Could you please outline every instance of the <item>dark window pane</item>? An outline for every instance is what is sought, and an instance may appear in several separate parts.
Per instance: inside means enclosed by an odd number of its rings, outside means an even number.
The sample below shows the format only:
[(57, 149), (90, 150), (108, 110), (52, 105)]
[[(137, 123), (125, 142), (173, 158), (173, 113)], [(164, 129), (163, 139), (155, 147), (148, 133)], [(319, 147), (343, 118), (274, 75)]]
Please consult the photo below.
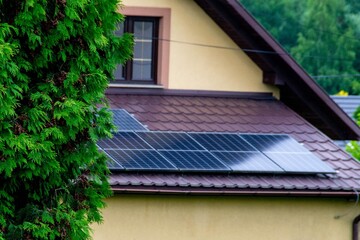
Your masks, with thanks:
[(122, 22), (118, 24), (116, 29), (115, 31), (115, 35), (119, 36), (123, 35), (124, 31), (124, 22)]
[(137, 58), (151, 60), (152, 56), (152, 43), (150, 42), (135, 41), (134, 52), (134, 58)]
[(133, 80), (152, 80), (151, 71), (152, 62), (150, 61), (138, 60), (134, 59), (133, 62), (133, 69), (132, 73), (133, 77)]
[(115, 70), (114, 75), (115, 80), (123, 80), (124, 78), (124, 71), (123, 66), (119, 64)]
[[(124, 68), (123, 66), (119, 64), (115, 70), (114, 73), (114, 79), (117, 80), (124, 80)], [(115, 35), (119, 36), (123, 35), (124, 31), (124, 22), (122, 22), (118, 24), (116, 29), (115, 31)]]
[(152, 40), (153, 32), (153, 24), (152, 22), (138, 21), (134, 21), (134, 35), (135, 39), (150, 40)]

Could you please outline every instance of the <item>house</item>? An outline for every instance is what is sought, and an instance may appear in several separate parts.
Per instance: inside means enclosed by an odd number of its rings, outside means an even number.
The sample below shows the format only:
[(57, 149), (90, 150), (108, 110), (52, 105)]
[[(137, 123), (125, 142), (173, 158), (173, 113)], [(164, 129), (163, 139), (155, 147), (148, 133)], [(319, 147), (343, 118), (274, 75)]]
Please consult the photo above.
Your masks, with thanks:
[(354, 118), (354, 114), (357, 108), (360, 107), (360, 96), (352, 95), (348, 95), (350, 96), (332, 96), (332, 99), (342, 108), (344, 112), (350, 116), (352, 118)]
[[(357, 108), (360, 107), (360, 96), (352, 95), (348, 96), (331, 96), (332, 98), (348, 116), (354, 119), (354, 114)], [(342, 148), (345, 149), (347, 144), (351, 141), (348, 140), (339, 140), (335, 141), (335, 143)]]
[[(133, 32), (136, 37), (134, 59), (125, 66), (118, 68), (115, 75), (116, 79), (108, 88), (107, 95), (111, 108), (129, 112), (143, 125), (144, 131), (120, 133), (116, 139), (98, 145), (112, 157), (110, 165), (113, 169), (110, 180), (115, 195), (106, 201), (108, 205), (104, 212), (104, 224), (94, 227), (94, 239), (214, 239), (218, 240), (239, 239), (299, 239), (326, 240), (358, 239), (360, 175), (360, 164), (337, 146), (332, 139), (360, 139), (360, 129), (252, 17), (236, 0), (124, 0), (120, 11), (127, 16), (127, 20), (119, 29), (119, 35), (124, 31)], [(189, 151), (163, 151), (145, 148), (149, 152), (166, 157), (162, 161), (150, 154), (127, 162), (123, 159), (125, 134), (154, 145), (171, 134), (188, 139), (181, 141)], [(234, 152), (239, 156), (245, 152), (230, 150), (243, 146), (238, 142), (253, 136), (267, 139), (251, 151), (257, 156), (235, 159), (239, 165), (234, 166), (213, 164), (215, 153), (210, 151), (211, 146), (219, 143), (224, 155)], [(211, 135), (207, 141), (211, 143), (200, 157), (196, 150), (186, 144), (196, 139), (197, 144), (202, 141), (200, 135), (206, 133)], [(284, 138), (290, 140), (279, 147), (272, 139)], [(264, 145), (276, 148), (272, 153), (261, 150)], [(157, 134), (157, 140), (146, 140), (149, 134)], [(190, 160), (190, 166), (178, 167)], [(139, 165), (127, 167), (130, 163)], [(176, 149), (177, 145), (168, 148)]]

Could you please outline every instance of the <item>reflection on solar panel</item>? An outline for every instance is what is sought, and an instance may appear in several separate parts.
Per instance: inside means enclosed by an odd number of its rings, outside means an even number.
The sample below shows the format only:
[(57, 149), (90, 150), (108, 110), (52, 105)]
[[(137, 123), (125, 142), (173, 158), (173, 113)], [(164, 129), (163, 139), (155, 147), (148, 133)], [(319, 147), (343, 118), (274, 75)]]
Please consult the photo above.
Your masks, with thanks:
[(160, 150), (204, 150), (204, 148), (202, 147), (195, 141), (186, 133), (162, 132), (139, 132), (138, 135), (147, 142), (155, 149)]
[(335, 173), (335, 171), (326, 164), (319, 159), (308, 150), (298, 143), (288, 135), (262, 135), (242, 134), (241, 137), (243, 138), (260, 151), (264, 153), (266, 156), (283, 169), (284, 169), (286, 173)]
[(236, 134), (226, 134), (206, 133), (189, 133), (189, 135), (199, 142), (202, 146), (211, 151), (215, 150), (216, 151), (256, 151), (256, 149), (250, 145)]
[(114, 125), (116, 125), (117, 126), (119, 131), (130, 131), (128, 130), (137, 131), (147, 131), (148, 129), (135, 118), (126, 111), (127, 110), (121, 109), (116, 109), (110, 111), (114, 112), (113, 113), (113, 117)]
[(139, 171), (148, 170), (165, 170), (172, 171), (177, 170), (173, 165), (160, 155), (157, 151), (153, 150), (107, 150), (106, 152), (117, 162), (118, 162), (127, 170), (135, 170)]
[(151, 147), (138, 136), (133, 132), (117, 132), (119, 133), (115, 133), (112, 139), (103, 139), (98, 142), (98, 145), (105, 150), (122, 149), (151, 149)]
[(288, 173), (335, 173), (335, 171), (326, 164), (317, 158), (317, 157), (310, 153), (300, 153), (296, 154), (292, 153), (271, 153), (269, 152), (264, 154), (268, 157), (282, 168)]
[(158, 152), (175, 165), (179, 170), (184, 171), (204, 171), (208, 172), (217, 171), (217, 172), (221, 171), (225, 171), (229, 172), (230, 170), (229, 168), (217, 159), (210, 153), (206, 151), (160, 151)]
[(267, 173), (265, 172), (278, 173), (284, 173), (284, 170), (282, 169), (269, 159), (259, 152), (212, 152), (215, 156), (228, 166), (234, 171), (249, 172), (260, 172)]
[(262, 152), (291, 152), (293, 153), (310, 152), (293, 139), (287, 135), (265, 135), (241, 134), (240, 136), (247, 141), (253, 146), (257, 149)]

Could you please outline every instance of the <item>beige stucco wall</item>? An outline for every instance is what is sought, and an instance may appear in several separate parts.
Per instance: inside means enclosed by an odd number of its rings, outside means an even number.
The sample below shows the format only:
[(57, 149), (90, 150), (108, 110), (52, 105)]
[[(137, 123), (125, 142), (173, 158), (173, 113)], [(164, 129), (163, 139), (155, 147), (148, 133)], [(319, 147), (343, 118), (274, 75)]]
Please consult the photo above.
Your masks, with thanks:
[[(278, 88), (271, 86), (262, 83), (262, 71), (247, 56), (213, 21), (193, 0), (123, 0), (123, 6), (144, 7), (154, 7), (171, 8), (171, 26), (170, 37), (172, 41), (170, 43), (170, 60), (168, 88), (173, 89), (212, 90), (225, 91), (272, 92), (278, 96)], [(211, 46), (217, 46), (229, 48), (229, 49), (210, 47)], [(207, 45), (211, 45), (209, 47), (196, 45), (196, 44)]]
[(261, 239), (276, 240), (351, 240), (351, 223), (355, 216), (359, 214), (359, 209), (354, 207), (354, 203), (341, 199), (270, 198), (250, 197), (227, 197), (175, 196), (154, 196), (120, 195), (107, 200), (108, 206), (103, 212), (105, 221), (101, 226), (95, 226), (94, 239), (99, 240), (121, 239), (126, 240), (198, 240), (202, 239), (211, 240), (232, 240), (236, 239), (257, 240)]

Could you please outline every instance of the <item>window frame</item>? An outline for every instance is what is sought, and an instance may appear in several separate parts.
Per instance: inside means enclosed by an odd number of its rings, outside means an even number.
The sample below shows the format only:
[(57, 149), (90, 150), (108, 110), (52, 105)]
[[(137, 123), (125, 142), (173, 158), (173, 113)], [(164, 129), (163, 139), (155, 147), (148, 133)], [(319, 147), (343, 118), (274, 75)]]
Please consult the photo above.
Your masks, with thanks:
[(123, 65), (122, 70), (122, 78), (114, 78), (114, 82), (133, 84), (157, 84), (157, 72), (158, 58), (158, 54), (159, 22), (159, 18), (157, 17), (130, 16), (127, 16), (123, 24), (123, 31), (125, 32), (134, 34), (134, 23), (138, 21), (151, 22), (153, 27), (152, 36), (151, 51), (152, 49), (151, 56), (151, 68), (150, 79), (137, 79), (133, 77), (133, 69), (134, 63), (133, 59), (130, 60)]
[(171, 23), (171, 9), (169, 8), (143, 7), (127, 6), (122, 6), (118, 11), (125, 16), (149, 17), (153, 17), (158, 18), (158, 37), (159, 39), (158, 44), (156, 68), (156, 82), (153, 84), (144, 84), (124, 83), (123, 81), (119, 81), (111, 82), (109, 85), (110, 88), (115, 87), (115, 88), (119, 87), (152, 88), (168, 88), (169, 84), (169, 71), (170, 49), (170, 41)]

